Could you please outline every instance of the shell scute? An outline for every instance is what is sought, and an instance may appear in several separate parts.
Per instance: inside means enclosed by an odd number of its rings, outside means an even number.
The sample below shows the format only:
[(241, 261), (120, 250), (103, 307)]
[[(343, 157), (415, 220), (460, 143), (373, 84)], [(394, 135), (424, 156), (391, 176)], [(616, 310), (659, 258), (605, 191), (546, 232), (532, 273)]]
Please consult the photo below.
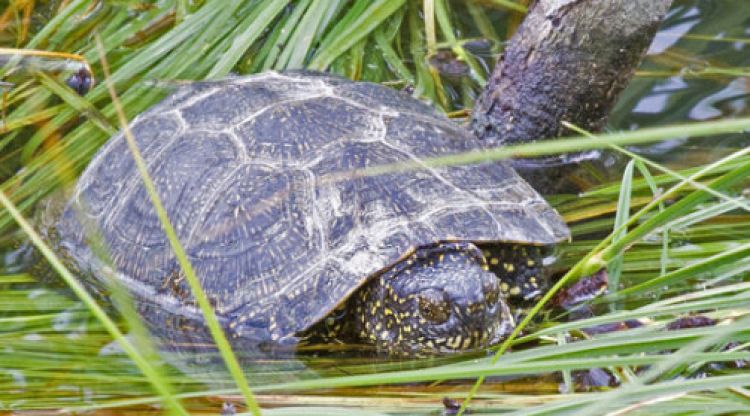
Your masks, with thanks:
[(311, 196), (307, 175), (300, 171), (290, 170), (282, 172), (276, 169), (249, 164), (244, 165), (234, 172), (217, 192), (218, 198), (206, 207), (206, 212), (195, 231), (190, 243), (190, 253), (196, 268), (200, 273), (204, 287), (217, 290), (227, 285), (227, 276), (235, 276), (230, 280), (240, 286), (220, 301), (227, 310), (234, 310), (247, 303), (255, 303), (258, 299), (271, 298), (279, 294), (280, 287), (293, 278), (301, 279), (310, 264), (321, 260), (321, 229), (311, 216), (313, 202)]
[[(223, 134), (193, 132), (185, 134), (162, 152), (160, 157), (147, 157), (150, 173), (168, 216), (179, 238), (185, 242), (192, 225), (199, 220), (202, 205), (211, 193), (213, 185), (223, 177), (236, 161), (237, 149), (229, 137)], [(142, 276), (145, 270), (165, 270), (174, 257), (150, 198), (139, 176), (131, 172), (126, 192), (119, 196), (119, 202), (109, 215), (109, 220), (102, 224), (103, 236), (118, 269), (127, 275)]]
[(478, 150), (477, 141), (469, 132), (458, 125), (443, 117), (431, 117), (424, 113), (417, 114), (401, 113), (395, 116), (387, 116), (383, 117), (385, 130), (384, 136), (390, 145), (409, 153), (416, 157), (424, 158), (442, 156), (475, 150)]
[(375, 110), (396, 111), (401, 111), (416, 114), (423, 114), (431, 116), (439, 116), (435, 109), (427, 104), (418, 100), (414, 99), (407, 93), (390, 88), (382, 88), (382, 86), (376, 84), (360, 82), (357, 83), (345, 82), (336, 86), (335, 91), (335, 95), (346, 98), (368, 108)]
[[(118, 200), (120, 195), (127, 190), (131, 183), (131, 173), (134, 169), (134, 162), (127, 144), (126, 140), (114, 140), (104, 145), (87, 169), (88, 174), (83, 176), (78, 184), (75, 197), (80, 204), (85, 204), (87, 208), (85, 211), (87, 215), (98, 216), (109, 213)], [(139, 118), (132, 123), (131, 129), (141, 154), (152, 155), (158, 153), (168, 146), (174, 136), (182, 133), (182, 126), (179, 120), (172, 115), (161, 115), (153, 117)]]
[[(249, 158), (263, 158), (284, 161), (305, 160), (318, 153), (320, 147), (348, 138), (359, 137), (370, 128), (372, 116), (361, 108), (353, 106), (336, 98), (327, 96), (309, 97), (294, 99), (276, 105), (258, 113), (236, 128), (237, 135), (244, 138)], [(330, 119), (329, 123), (319, 123), (323, 119)]]
[(219, 126), (233, 126), (248, 118), (247, 108), (261, 108), (273, 105), (278, 99), (278, 94), (267, 88), (254, 88), (251, 95), (242, 90), (249, 88), (245, 85), (228, 85), (219, 93), (209, 94), (201, 99), (191, 102), (187, 105), (179, 108), (183, 118), (189, 120), (190, 128), (214, 130)]

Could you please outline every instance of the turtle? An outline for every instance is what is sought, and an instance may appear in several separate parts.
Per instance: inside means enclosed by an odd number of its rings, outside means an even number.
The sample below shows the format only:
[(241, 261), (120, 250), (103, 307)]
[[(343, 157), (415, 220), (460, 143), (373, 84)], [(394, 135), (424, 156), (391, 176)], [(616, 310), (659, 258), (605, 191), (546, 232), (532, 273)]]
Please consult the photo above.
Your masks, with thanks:
[[(374, 83), (353, 81), (325, 73), (293, 72), (266, 73), (182, 84), (161, 102), (134, 118), (129, 125), (171, 222), (228, 338), (238, 346), (298, 346), (321, 341), (368, 345), (379, 353), (394, 355), (439, 354), (484, 349), (502, 339), (514, 328), (513, 306), (542, 294), (547, 284), (541, 269), (549, 248), (569, 238), (569, 231), (559, 214), (505, 162), (491, 161), (469, 165), (435, 165), (430, 159), (481, 149), (481, 143), (466, 129), (408, 93)], [(141, 179), (123, 133), (118, 133), (99, 148), (46, 234), (67, 264), (105, 297), (109, 280), (114, 278), (132, 294), (143, 320), (157, 333), (207, 334), (205, 326)], [(93, 232), (105, 256), (89, 245)]]

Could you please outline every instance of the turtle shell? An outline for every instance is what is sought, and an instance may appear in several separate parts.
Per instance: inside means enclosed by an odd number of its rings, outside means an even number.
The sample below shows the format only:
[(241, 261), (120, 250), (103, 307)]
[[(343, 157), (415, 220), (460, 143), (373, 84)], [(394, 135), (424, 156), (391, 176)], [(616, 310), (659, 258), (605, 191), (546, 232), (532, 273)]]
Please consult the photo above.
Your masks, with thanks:
[[(370, 277), (390, 267), (416, 247), (442, 241), (512, 242), (545, 246), (568, 238), (569, 231), (557, 213), (505, 163), (493, 162), (461, 166), (429, 167), (426, 159), (479, 149), (478, 142), (469, 132), (409, 95), (383, 86), (322, 75), (265, 73), (260, 75), (184, 85), (159, 104), (134, 119), (130, 126), (170, 219), (222, 323), (238, 337), (278, 340), (308, 328), (335, 308)], [(87, 244), (84, 229), (97, 229), (118, 277), (138, 298), (171, 313), (189, 318), (199, 314), (121, 133), (104, 145), (83, 173), (57, 227), (59, 246), (77, 269), (102, 281), (108, 269)], [(362, 169), (386, 165), (395, 169), (375, 175)], [(399, 164), (408, 163), (411, 169), (398, 169)]]

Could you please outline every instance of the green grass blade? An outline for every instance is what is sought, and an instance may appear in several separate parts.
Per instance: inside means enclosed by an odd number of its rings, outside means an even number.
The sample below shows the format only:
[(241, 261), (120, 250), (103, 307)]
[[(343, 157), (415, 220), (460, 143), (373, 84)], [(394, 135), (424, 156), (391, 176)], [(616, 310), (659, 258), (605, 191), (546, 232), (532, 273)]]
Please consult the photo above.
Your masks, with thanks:
[[(397, 32), (388, 29), (388, 24), (379, 27), (374, 33), (373, 38), (376, 44), (382, 53), (382, 56), (390, 69), (401, 79), (411, 85), (415, 84), (415, 78), (411, 71), (406, 67), (397, 53), (392, 46), (393, 39)], [(402, 8), (396, 15), (392, 16), (390, 21), (396, 20), (395, 27), (400, 27), (404, 14)]]
[[(659, 226), (679, 217), (685, 215), (699, 204), (711, 197), (711, 193), (698, 189), (663, 211), (646, 220), (636, 227), (623, 238), (606, 249), (603, 254), (603, 258), (608, 259), (620, 252), (626, 247), (655, 229)], [(730, 172), (714, 180), (708, 187), (716, 191), (724, 190), (744, 180), (750, 176), (750, 162), (748, 164)], [(663, 196), (654, 201), (660, 201), (664, 199)], [(652, 205), (659, 202), (655, 202), (649, 205)], [(669, 195), (668, 191), (665, 195)]]
[(240, 30), (242, 34), (234, 38), (232, 45), (222, 56), (207, 75), (206, 78), (214, 78), (226, 76), (239, 61), (243, 55), (250, 47), (263, 33), (263, 32), (287, 6), (288, 1), (275, 1), (268, 3), (264, 3), (258, 6), (256, 11), (243, 22), (241, 23), (244, 27)]
[[(717, 197), (734, 203), (738, 207), (750, 212), (750, 205), (744, 204), (739, 199), (730, 197), (714, 190), (706, 186), (701, 183), (683, 175), (673, 170), (659, 164), (653, 162), (648, 159), (615, 144), (608, 145), (617, 151), (626, 155), (642, 164), (650, 166), (674, 178), (682, 181), (697, 189), (707, 192)], [(584, 130), (579, 127), (567, 122), (563, 122), (562, 124), (576, 132), (586, 137), (592, 138), (596, 137), (590, 132)], [(645, 172), (644, 179), (648, 184), (654, 196), (658, 194), (656, 185), (653, 179), (647, 171), (643, 168), (639, 171)], [(736, 157), (750, 152), (748, 150), (738, 153)], [(632, 177), (630, 185), (632, 189)]]
[(312, 47), (324, 19), (325, 19), (327, 10), (335, 7), (331, 0), (313, 0), (305, 12), (298, 24), (295, 28), (294, 32), (282, 51), (276, 64), (276, 68), (281, 69), (299, 69), (303, 67), (308, 54)]
[(172, 394), (172, 389), (167, 379), (161, 376), (157, 370), (144, 358), (136, 348), (122, 333), (117, 326), (107, 315), (86, 290), (68, 270), (43, 241), (33, 228), (23, 217), (12, 202), (8, 199), (4, 192), (0, 191), (0, 203), (13, 218), (36, 247), (75, 294), (98, 320), (149, 380), (168, 407), (178, 414), (187, 415), (188, 413)]
[[(359, 174), (372, 176), (424, 168), (425, 165), (432, 167), (440, 167), (479, 163), (497, 160), (532, 157), (605, 148), (612, 144), (621, 145), (632, 145), (657, 142), (677, 137), (686, 139), (738, 132), (750, 129), (750, 117), (704, 122), (685, 123), (677, 125), (640, 129), (635, 131), (601, 134), (590, 137), (570, 137), (551, 140), (544, 140), (531, 143), (474, 151), (456, 155), (426, 159), (421, 163), (402, 163), (382, 165), (362, 170)], [(745, 151), (750, 153), (750, 148)]]
[[(358, 16), (354, 17), (353, 21), (338, 31), (335, 29), (331, 32), (337, 35), (334, 37), (328, 36), (324, 38), (318, 51), (308, 67), (315, 70), (324, 70), (338, 57), (374, 30), (384, 21), (404, 5), (405, 0), (375, 0), (370, 3), (368, 8)], [(342, 20), (347, 19), (346, 15)]]
[(91, 6), (92, 2), (91, 0), (75, 0), (71, 2), (51, 19), (25, 46), (26, 48), (31, 49), (37, 48), (51, 37), (60, 26), (71, 21), (74, 14), (81, 11), (86, 7)]
[[(110, 136), (116, 134), (117, 130), (91, 102), (80, 96), (66, 85), (63, 84), (58, 80), (42, 72), (37, 74), (43, 86), (50, 90), (54, 94), (59, 97), (77, 111), (89, 119), (106, 134)], [(30, 158), (30, 154), (26, 157), (21, 156), (24, 160)], [(24, 152), (28, 151), (25, 147)]]
[[(611, 392), (606, 394), (603, 401), (593, 403), (586, 408), (578, 410), (578, 414), (587, 415), (599, 415), (604, 409), (611, 408), (613, 404), (609, 401), (614, 401), (615, 405), (618, 401), (629, 404), (627, 400), (630, 396), (638, 394), (644, 386), (672, 367), (680, 363), (695, 362), (692, 356), (695, 352), (700, 351), (726, 340), (737, 332), (750, 328), (750, 315), (745, 317), (729, 325), (715, 327), (713, 331), (699, 338), (656, 363), (637, 379), (630, 383), (623, 385)], [(745, 385), (750, 384), (750, 374), (744, 374), (745, 380)], [(679, 393), (684, 393), (685, 389), (680, 389)], [(741, 387), (744, 384), (736, 384)]]
[(735, 262), (747, 258), (750, 254), (750, 242), (707, 258), (675, 271), (634, 286), (624, 289), (601, 298), (603, 302), (618, 300), (646, 292), (657, 288), (666, 286), (685, 279), (694, 278), (702, 273), (713, 271), (720, 265)]
[(263, 47), (255, 58), (255, 62), (252, 68), (253, 72), (259, 72), (268, 70), (274, 68), (279, 69), (277, 63), (285, 45), (289, 42), (289, 38), (293, 33), (304, 12), (309, 6), (312, 0), (302, 0), (297, 3), (292, 11), (281, 19), (273, 29), (272, 33), (268, 36)]
[(436, 6), (437, 19), (442, 33), (451, 47), (456, 56), (466, 63), (469, 67), (471, 76), (480, 86), (484, 86), (487, 81), (481, 64), (463, 48), (460, 42), (456, 39), (449, 15), (448, 10), (448, 6), (444, 0), (436, 0)]
[[(665, 226), (662, 231), (662, 244), (660, 268), (660, 275), (666, 274), (666, 267), (669, 257), (669, 229)], [(657, 196), (659, 193), (658, 187), (653, 177), (641, 159), (636, 161), (636, 166), (651, 190), (652, 196)], [(665, 207), (664, 203), (661, 201), (658, 205), (659, 212), (664, 211)], [(721, 197), (725, 197), (722, 193)]]
[(422, 13), (424, 21), (424, 30), (427, 49), (426, 50), (427, 56), (433, 56), (436, 52), (436, 46), (437, 40), (435, 24), (435, 0), (424, 0)]
[(527, 8), (521, 4), (514, 1), (508, 0), (487, 0), (491, 3), (517, 12), (523, 13), (527, 13)]
[[(631, 201), (633, 172), (635, 161), (631, 160), (625, 167), (621, 183), (621, 190), (617, 205), (617, 209), (614, 222), (614, 230), (621, 230), (614, 233), (613, 243), (624, 237), (626, 233), (625, 223), (629, 220)], [(610, 292), (616, 292), (619, 288), (624, 258), (624, 254), (620, 253), (609, 262), (608, 269), (608, 284)], [(610, 303), (610, 309), (615, 310), (620, 309), (616, 302)]]

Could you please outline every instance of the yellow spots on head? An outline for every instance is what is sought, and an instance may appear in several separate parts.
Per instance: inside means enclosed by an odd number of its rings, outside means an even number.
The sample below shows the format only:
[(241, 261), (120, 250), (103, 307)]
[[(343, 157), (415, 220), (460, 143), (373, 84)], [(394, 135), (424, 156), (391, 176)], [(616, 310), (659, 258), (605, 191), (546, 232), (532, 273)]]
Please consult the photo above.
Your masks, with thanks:
[(510, 289), (508, 284), (504, 282), (501, 282), (500, 286), (500, 290), (504, 293), (508, 293), (509, 289)]
[(534, 260), (530, 259), (528, 259), (527, 262), (527, 266), (530, 267), (534, 267), (536, 264)]
[(389, 339), (389, 335), (388, 331), (382, 331), (380, 335), (380, 339), (384, 341)]
[(490, 260), (490, 264), (493, 265), (498, 265), (500, 261), (499, 260), (497, 257), (491, 257)]
[(482, 253), (485, 258), (487, 258), (491, 257), (491, 252), (488, 250), (484, 249), (483, 251), (482, 249)]
[(461, 346), (462, 349), (468, 349), (471, 345), (471, 338), (467, 338), (464, 338)]
[(455, 336), (457, 337), (452, 337), (447, 340), (446, 345), (447, 346), (452, 349), (458, 349), (461, 345), (462, 341), (462, 337), (460, 336)]
[(517, 295), (521, 293), (521, 288), (517, 286), (512, 287), (509, 292), (511, 295)]
[(504, 262), (503, 267), (507, 272), (511, 273), (515, 271), (515, 268), (513, 264), (511, 263), (505, 263)]
[(440, 254), (438, 258), (438, 263), (442, 263), (443, 262), (445, 258), (445, 254)]

